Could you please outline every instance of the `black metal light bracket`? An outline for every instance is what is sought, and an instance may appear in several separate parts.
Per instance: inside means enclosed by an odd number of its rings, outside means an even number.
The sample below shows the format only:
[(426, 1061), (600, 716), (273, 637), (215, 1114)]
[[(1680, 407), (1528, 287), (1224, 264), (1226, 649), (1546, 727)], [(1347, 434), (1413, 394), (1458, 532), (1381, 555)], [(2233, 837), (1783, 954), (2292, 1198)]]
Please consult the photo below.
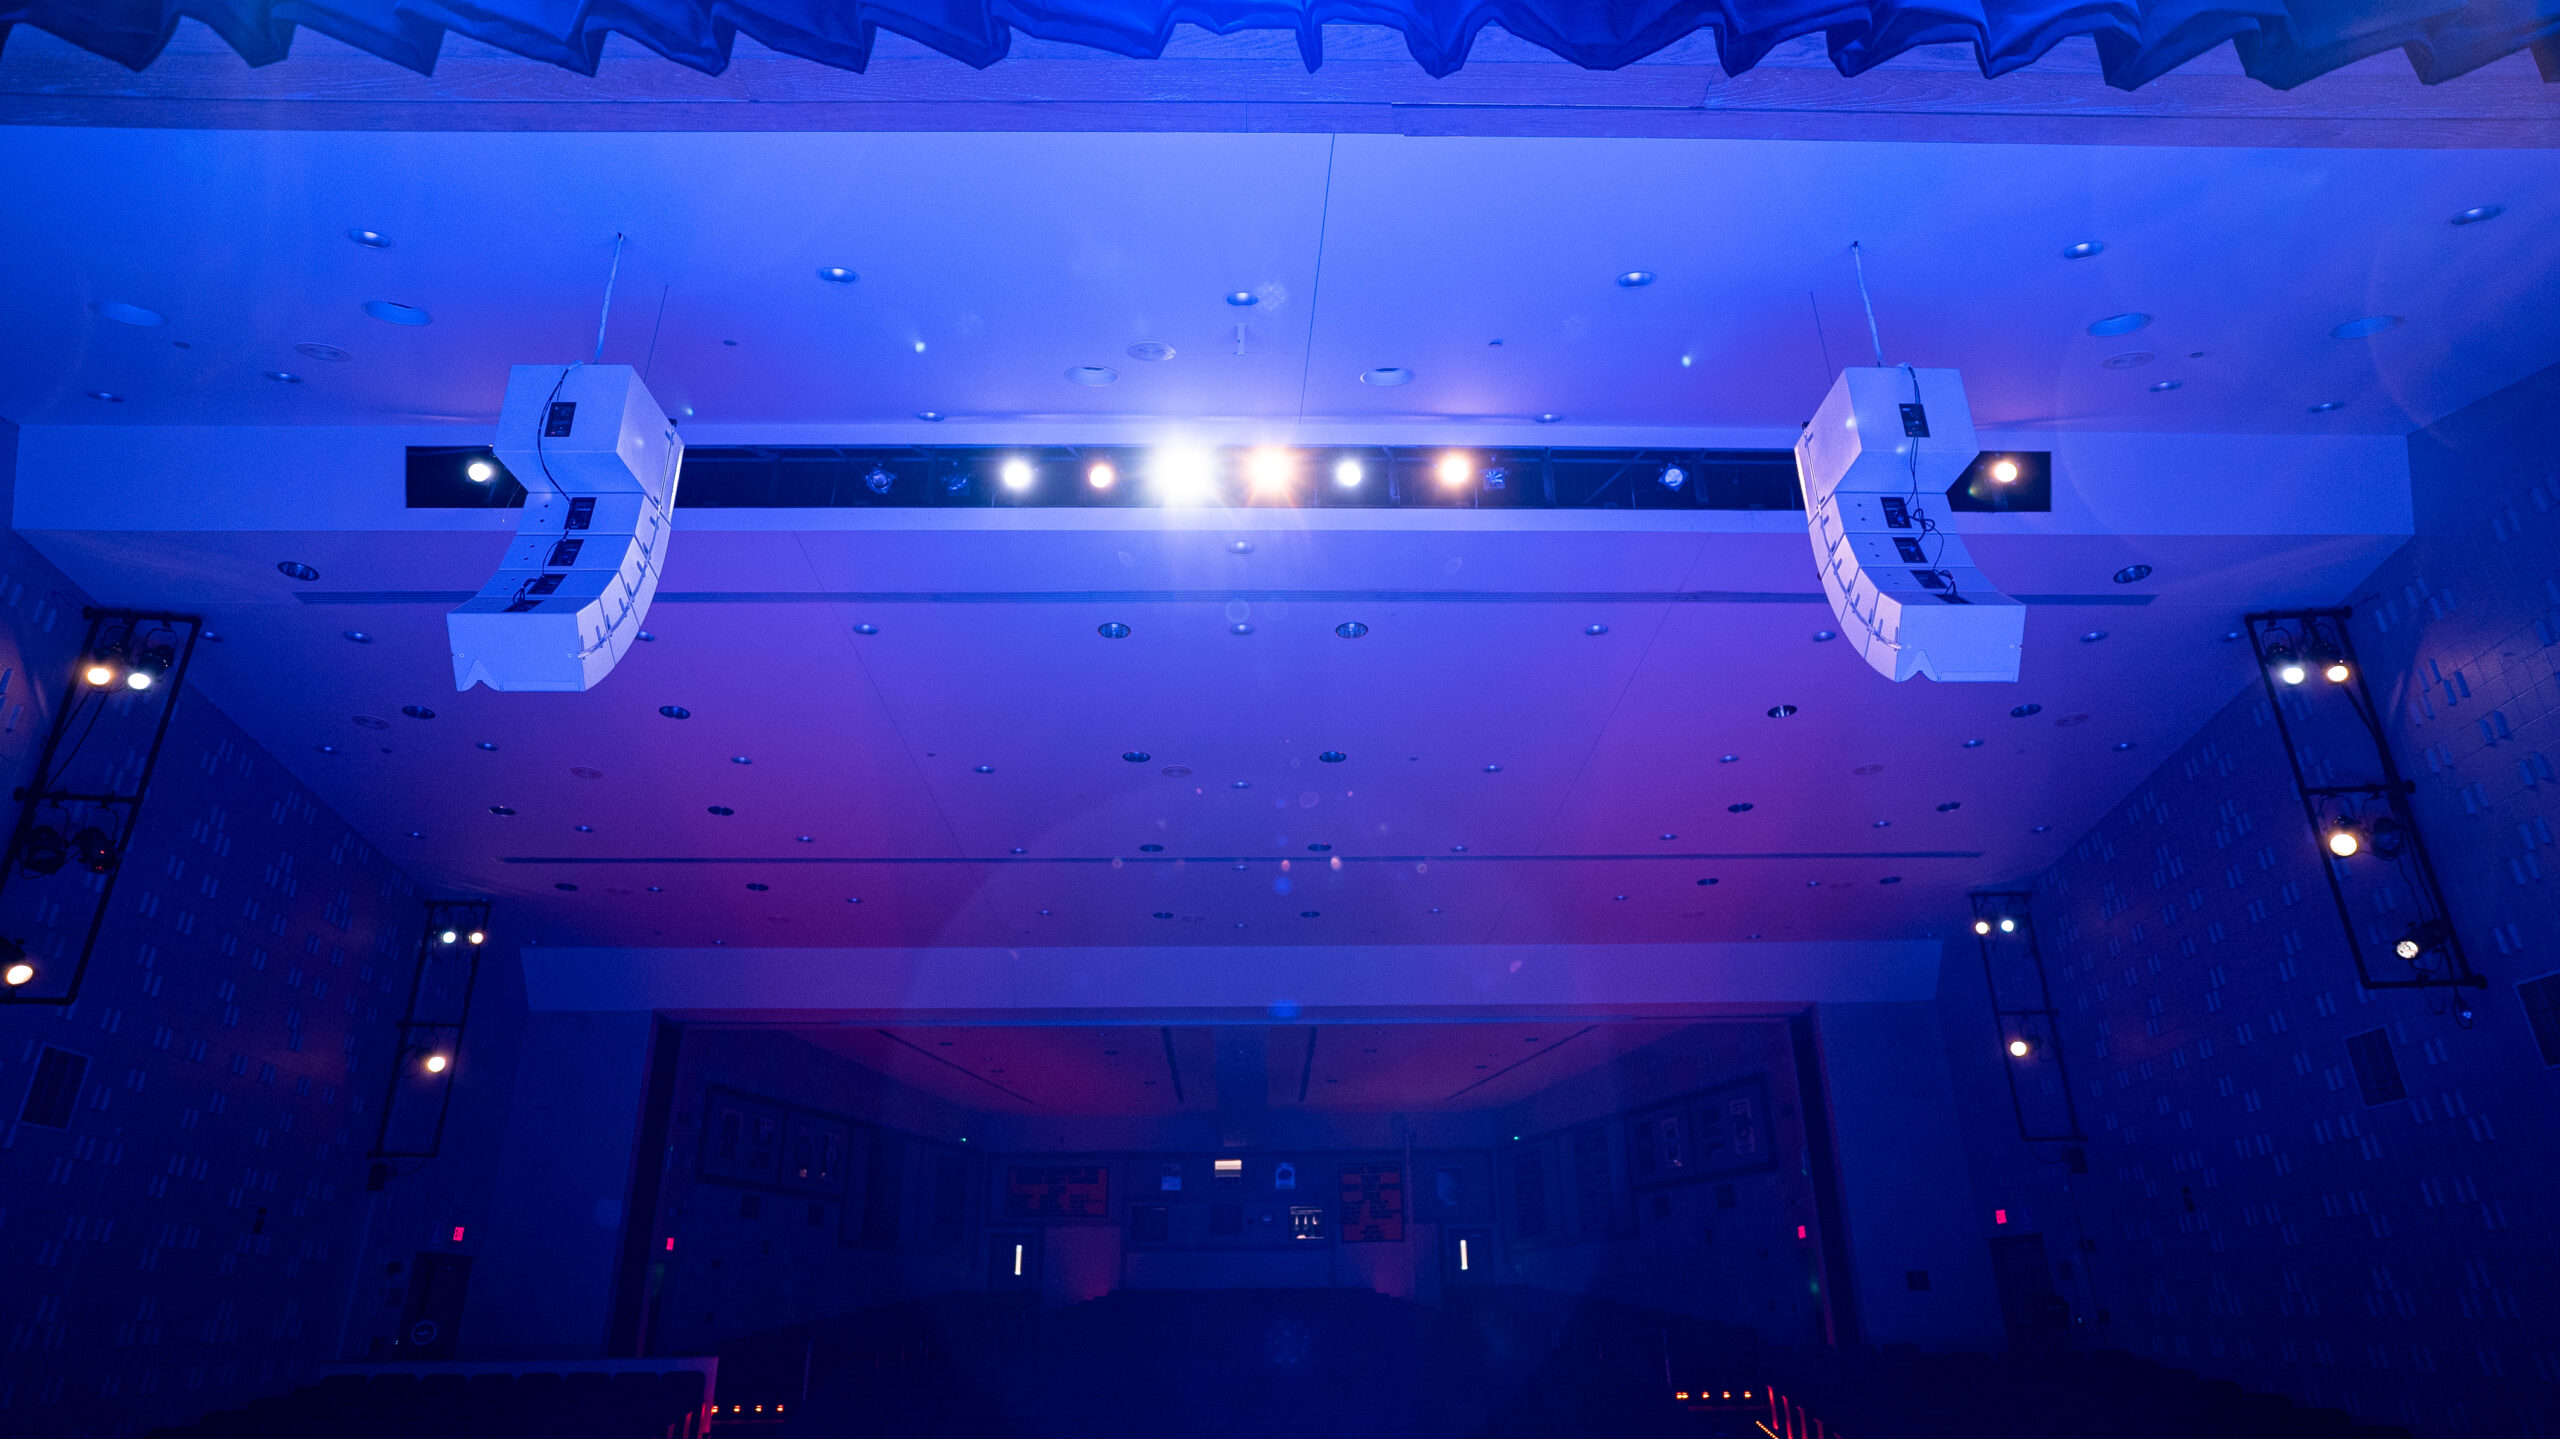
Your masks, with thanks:
[[(0, 911), (16, 924), (31, 907), (48, 901), (76, 914), (75, 890), (93, 896), (77, 957), (43, 953), (22, 928), (0, 940), (8, 964), (33, 967), (26, 981), (0, 986), (0, 1005), (71, 1006), (78, 999), (203, 626), (197, 615), (145, 610), (86, 607), (87, 632), (38, 756), (31, 782), (11, 792), (19, 807), (0, 866)], [(73, 788), (67, 783), (101, 721), (110, 721), (110, 740), (140, 724), (150, 726), (147, 746), (128, 738), (103, 750), (115, 759), (92, 758), (84, 773), (95, 777), (93, 788)], [(110, 653), (117, 657), (103, 682), (91, 682), (86, 672)], [(95, 849), (81, 845), (74, 865), (71, 845), (91, 829), (101, 837)], [(122, 762), (129, 748), (141, 751), (138, 768)], [(147, 686), (136, 688), (127, 677), (147, 671)], [(41, 831), (46, 844), (31, 845)]]
[(397, 1031), (397, 1043), (374, 1143), (367, 1156), (376, 1163), (368, 1187), (379, 1188), (394, 1172), (389, 1161), (433, 1159), (439, 1155), (462, 1057), (461, 1051), (491, 916), (491, 903), (485, 900), (429, 900), (425, 905), (410, 995)]
[[(2021, 1140), (2029, 1144), (2058, 1143), (2073, 1147), (2086, 1143), (2062, 1045), (2059, 1022), (2032, 916), (2032, 894), (2018, 891), (1972, 892), (1973, 927), (1982, 957), (2002, 1061)], [(2051, 1111), (2058, 1099), (2059, 1113), (2041, 1112), (2032, 1120), (2021, 1080), (2049, 1078), (2055, 1083), (2038, 1086), (2038, 1111)], [(2078, 1168), (2076, 1151), (2064, 1155)]]
[[(2415, 789), (2396, 764), (2349, 634), (2350, 608), (2337, 607), (2252, 613), (2244, 618), (2263, 684), (2361, 986), (2374, 990), (2487, 988), (2487, 979), (2473, 968), (2449, 914), (2445, 895), (2407, 798)], [(2371, 755), (2336, 758), (2368, 778), (2346, 783), (2313, 783), (2315, 763), (2307, 759), (2297, 727), (2312, 716), (2314, 706), (2335, 702), (2351, 713)], [(2398, 933), (2360, 934), (2350, 902), (2350, 890), (2368, 894), (2385, 874), (2406, 885), (2415, 902), (2417, 917)], [(2354, 852), (2342, 855), (2332, 849), (2328, 836), (2343, 829), (2356, 837)], [(2324, 759), (2315, 766), (2325, 780), (2334, 761)], [(2278, 671), (2297, 667), (2301, 678), (2290, 682)], [(2330, 665), (2344, 665), (2343, 679), (2328, 678)], [(2289, 698), (2302, 709), (2289, 713)]]

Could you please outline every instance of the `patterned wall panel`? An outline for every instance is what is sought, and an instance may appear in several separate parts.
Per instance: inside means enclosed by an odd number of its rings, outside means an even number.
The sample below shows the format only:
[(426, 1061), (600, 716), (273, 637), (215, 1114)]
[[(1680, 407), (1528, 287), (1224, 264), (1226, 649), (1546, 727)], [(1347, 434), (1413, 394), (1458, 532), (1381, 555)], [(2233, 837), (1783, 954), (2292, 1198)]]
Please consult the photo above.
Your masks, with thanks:
[[(2356, 593), (2354, 635), (2464, 940), (2493, 987), (2467, 996), (2361, 989), (2265, 701), (2256, 681), (2032, 886), (2090, 1144), (2084, 1177), (2017, 1142), (1971, 938), (1950, 950), (1941, 993), (1977, 1176), (1985, 1237), (2041, 1230), (2084, 1343), (2108, 1343), (2425, 1435), (2560, 1436), (2560, 1255), (2549, 1219), (2560, 1199), (2560, 1032), (2537, 1036), (2538, 980), (2560, 968), (2560, 876), (2544, 878), (2559, 804), (2549, 759), (2560, 745), (2560, 369), (2469, 407), (2411, 442), (2419, 535)], [(2406, 922), (2405, 899), (2385, 890), (2355, 896), (2356, 921), (2387, 941)]]
[[(206, 701), (185, 695), (117, 886), (82, 999), (70, 1009), (0, 1009), (0, 1395), (0, 1431), (102, 1436), (134, 1433), (293, 1382), (338, 1345), (368, 1208), (365, 1158), (407, 975), (417, 895), (411, 882)], [(20, 778), (81, 631), (78, 594), (17, 538), (0, 537), (0, 751)], [(41, 883), (64, 890), (58, 905), (28, 904), (37, 882), (13, 886), (10, 919), (40, 953), (78, 945), (88, 912), (70, 871)], [(48, 1048), (87, 1059), (67, 1112), (29, 1112)]]

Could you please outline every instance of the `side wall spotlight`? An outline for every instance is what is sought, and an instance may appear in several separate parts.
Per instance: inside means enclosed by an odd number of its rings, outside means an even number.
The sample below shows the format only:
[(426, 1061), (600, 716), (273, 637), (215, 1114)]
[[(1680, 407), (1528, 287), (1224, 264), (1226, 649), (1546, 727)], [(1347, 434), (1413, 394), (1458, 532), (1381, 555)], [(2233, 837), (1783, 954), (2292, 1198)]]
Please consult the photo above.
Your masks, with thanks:
[(2006, 1046), (2007, 1052), (2013, 1059), (2024, 1059), (2029, 1057), (2036, 1051), (2037, 1045), (2032, 1037), (2021, 1035), (2011, 1039)]
[(2279, 638), (2268, 645), (2265, 651), (2268, 667), (2279, 681), (2290, 686), (2301, 685), (2308, 676), (2308, 669), (2289, 639)]
[(2353, 821), (2340, 818), (2323, 834), (2323, 844), (2330, 854), (2338, 858), (2352, 858), (2364, 849), (2364, 837)]
[(82, 866), (93, 873), (106, 874), (115, 868), (117, 858), (113, 841), (103, 830), (95, 826), (87, 826), (76, 832), (72, 839), (72, 845)]
[(59, 872), (70, 859), (70, 847), (60, 830), (52, 825), (39, 825), (31, 830), (20, 858), (23, 869), (31, 875), (49, 875)]

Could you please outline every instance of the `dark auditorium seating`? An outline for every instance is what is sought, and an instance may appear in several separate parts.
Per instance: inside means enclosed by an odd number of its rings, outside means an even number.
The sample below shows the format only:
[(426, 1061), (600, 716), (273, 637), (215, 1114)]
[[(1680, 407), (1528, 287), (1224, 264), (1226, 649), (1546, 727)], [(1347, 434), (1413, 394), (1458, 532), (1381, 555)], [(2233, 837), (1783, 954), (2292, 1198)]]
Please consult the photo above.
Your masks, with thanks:
[(574, 1369), (568, 1372), (338, 1374), (298, 1390), (206, 1416), (193, 1427), (154, 1430), (151, 1439), (454, 1439), (700, 1439), (704, 1376), (697, 1370), (611, 1373)]
[[(1600, 1299), (1527, 1289), (1487, 1288), (1454, 1293), (1437, 1309), (1357, 1290), (1128, 1291), (1047, 1313), (1014, 1296), (948, 1295), (746, 1337), (722, 1346), (717, 1404), (722, 1422), (785, 1410), (789, 1434), (837, 1439), (1307, 1439), (1759, 1439), (1755, 1419), (1794, 1439), (1764, 1404), (1773, 1380), (1827, 1439), (1978, 1439), (2021, 1412), (2080, 1439), (2408, 1439), (2403, 1430), (2350, 1425), (2346, 1417), (2113, 1351), (1922, 1355), (1916, 1349), (1791, 1351), (1768, 1348), (1752, 1330)], [(1675, 1392), (1713, 1389), (1754, 1392), (1762, 1407), (1677, 1402)]]

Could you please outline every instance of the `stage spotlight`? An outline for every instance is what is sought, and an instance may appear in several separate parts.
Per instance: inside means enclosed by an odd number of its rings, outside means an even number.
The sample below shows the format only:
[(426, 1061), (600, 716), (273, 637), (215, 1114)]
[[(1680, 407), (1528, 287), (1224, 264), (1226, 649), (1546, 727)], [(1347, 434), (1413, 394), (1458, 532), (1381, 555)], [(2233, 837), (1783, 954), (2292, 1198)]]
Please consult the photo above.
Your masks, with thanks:
[(1460, 452), (1452, 452), (1440, 458), (1435, 471), (1439, 483), (1445, 488), (1456, 488), (1466, 485), (1474, 478), (1475, 466), (1470, 456)]
[(2314, 633), (2306, 638), (2303, 648), (2303, 656), (2329, 683), (2340, 684), (2350, 678), (2351, 672), (2337, 643), (2320, 634)]
[(83, 671), (83, 677), (90, 684), (101, 687), (112, 685), (122, 673), (129, 656), (129, 634), (120, 631), (104, 636), (94, 650), (90, 662)]
[(2431, 919), (2412, 924), (2394, 944), (2393, 951), (2400, 959), (2414, 963), (2430, 952), (2443, 948), (2447, 938), (2447, 929), (2442, 919)]
[(2406, 848), (2408, 833), (2404, 826), (2396, 819), (2388, 815), (2378, 815), (2366, 826), (2366, 843), (2377, 858), (2391, 860), (2399, 858)]
[(2003, 916), (1998, 922), (1998, 928), (2003, 933), (2014, 933), (2016, 928), (2016, 920), (2012, 917)]
[(440, 1053), (426, 1055), (423, 1064), (424, 1069), (431, 1074), (441, 1074), (449, 1067), (448, 1057)]
[(5, 969), (0, 969), (0, 982), (11, 988), (24, 987), (36, 977), (37, 971), (32, 964), (22, 958), (6, 965)]
[(30, 831), (21, 855), (22, 868), (28, 873), (36, 875), (49, 875), (59, 872), (69, 860), (69, 847), (60, 830), (53, 825), (39, 825)]
[(475, 947), (484, 943), (486, 937), (484, 931), (474, 930), (468, 934), (468, 942)]
[(1116, 481), (1116, 471), (1108, 461), (1097, 461), (1088, 468), (1086, 475), (1088, 485), (1093, 489), (1099, 491), (1110, 489)]
[(2267, 663), (2277, 679), (2287, 685), (2301, 685), (2308, 676), (2308, 668), (2288, 640), (2278, 639), (2267, 647), (2265, 654)]
[(2339, 820), (2324, 835), (2323, 842), (2330, 854), (2339, 858), (2353, 857), (2361, 852), (2364, 847), (2364, 838), (2352, 821)]
[(95, 826), (87, 826), (76, 832), (72, 838), (72, 846), (83, 867), (94, 873), (104, 874), (113, 870), (117, 862), (113, 842), (103, 830)]
[(466, 471), (467, 476), (473, 483), (488, 483), (494, 479), (496, 471), (494, 465), (485, 460), (475, 460), (468, 465)]
[(1685, 485), (1689, 477), (1685, 469), (1681, 466), (1673, 464), (1664, 466), (1658, 478), (1660, 484), (1666, 489), (1677, 491)]
[(456, 942), (458, 938), (458, 933), (450, 928), (441, 932), (438, 937), (441, 944), (450, 945)]
[(1988, 920), (1977, 919), (1974, 924), (1974, 932), (1978, 935), (1988, 935), (1991, 931), (1991, 924)]
[(2004, 458), (1995, 462), (1990, 468), (1990, 477), (1995, 483), (2006, 484), (2015, 482), (2019, 477), (2020, 469), (2017, 463), (2011, 459)]
[(2007, 1051), (2012, 1058), (2022, 1059), (2031, 1056), (2037, 1046), (2031, 1038), (2020, 1036), (2010, 1040), (2007, 1045)]
[(1017, 493), (1030, 489), (1036, 477), (1033, 465), (1020, 458), (1013, 458), (1005, 461), (1000, 470), (1000, 480), (1006, 489)]
[(1358, 460), (1347, 458), (1338, 462), (1333, 471), (1335, 482), (1343, 488), (1357, 488), (1365, 478), (1364, 468)]
[(1248, 478), (1253, 492), (1258, 495), (1286, 495), (1294, 482), (1296, 466), (1294, 457), (1288, 450), (1276, 447), (1261, 447), (1251, 452), (1248, 461)]
[(1185, 447), (1176, 447), (1157, 451), (1150, 466), (1160, 500), (1167, 505), (1192, 505), (1204, 503), (1211, 497), (1214, 483), (1214, 459), (1207, 451)]
[(137, 691), (149, 689), (173, 667), (176, 658), (174, 646), (165, 641), (143, 647), (135, 657), (132, 668), (126, 676), (126, 685)]

